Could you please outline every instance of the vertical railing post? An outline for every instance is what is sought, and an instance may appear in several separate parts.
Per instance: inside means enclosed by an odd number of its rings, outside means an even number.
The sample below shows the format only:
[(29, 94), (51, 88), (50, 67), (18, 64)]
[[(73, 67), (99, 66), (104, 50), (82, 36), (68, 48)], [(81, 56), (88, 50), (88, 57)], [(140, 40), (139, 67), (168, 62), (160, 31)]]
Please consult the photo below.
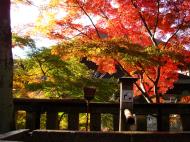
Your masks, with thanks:
[(94, 113), (94, 112), (90, 114), (90, 131), (100, 131), (101, 129), (101, 113)]
[(183, 131), (190, 131), (190, 124), (189, 117), (190, 119), (190, 114), (180, 114), (180, 116), (181, 118)]
[(113, 129), (114, 131), (118, 131), (119, 129), (119, 113), (114, 113), (113, 116)]
[(147, 116), (145, 115), (136, 115), (136, 119), (137, 131), (147, 131)]
[(47, 111), (46, 122), (46, 128), (49, 129), (58, 129), (59, 128), (58, 123), (58, 114), (55, 110), (55, 112), (53, 111)]
[(169, 114), (165, 115), (167, 114), (163, 114), (161, 109), (159, 108), (157, 116), (157, 130), (160, 131), (169, 131), (170, 127), (169, 124), (170, 123), (169, 120)]
[(33, 130), (41, 128), (40, 127), (40, 112), (28, 111), (26, 113), (26, 127), (25, 125), (26, 129), (28, 129)]
[(77, 112), (75, 112), (71, 110), (72, 111), (68, 113), (68, 130), (79, 130), (79, 113)]
[[(124, 113), (126, 112), (126, 116), (127, 115), (131, 113), (132, 115), (133, 111), (133, 83), (137, 80), (136, 78), (128, 77), (123, 77), (119, 79), (120, 87), (120, 103), (119, 120), (119, 131), (122, 131), (129, 130), (129, 127), (128, 127), (126, 118)], [(132, 120), (130, 116), (128, 121), (130, 124), (133, 120), (133, 118)]]

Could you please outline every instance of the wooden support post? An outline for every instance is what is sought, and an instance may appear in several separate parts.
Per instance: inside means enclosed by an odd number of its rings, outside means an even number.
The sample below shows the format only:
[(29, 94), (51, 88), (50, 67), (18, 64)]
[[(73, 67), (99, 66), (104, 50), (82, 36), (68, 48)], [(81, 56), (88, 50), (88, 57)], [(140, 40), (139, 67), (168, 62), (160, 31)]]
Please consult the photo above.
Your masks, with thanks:
[(59, 129), (58, 122), (58, 116), (57, 112), (48, 111), (47, 113), (46, 120), (46, 128), (49, 129)]
[(162, 114), (161, 110), (158, 111), (157, 122), (157, 130), (160, 131), (169, 131), (169, 115), (166, 115)]
[(162, 122), (162, 129), (160, 130), (165, 131), (169, 131), (170, 129), (170, 118), (168, 114), (166, 114), (168, 115), (164, 114), (161, 116)]
[(136, 116), (137, 130), (140, 131), (147, 131), (147, 119), (146, 115), (136, 115)]
[(79, 113), (78, 112), (74, 112), (70, 111), (72, 112), (68, 113), (68, 129), (71, 130), (79, 130)]
[(188, 114), (182, 114), (180, 115), (183, 129), (183, 131), (190, 131), (190, 122), (189, 118), (190, 120), (190, 115)]
[(101, 129), (101, 114), (99, 113), (90, 113), (90, 130), (93, 131), (100, 131)]
[(35, 129), (39, 129), (40, 127), (40, 112), (33, 112), (30, 111), (26, 112), (26, 127), (25, 125), (26, 129), (34, 130)]
[(119, 113), (115, 113), (117, 114), (113, 114), (113, 129), (114, 131), (118, 131), (119, 129)]

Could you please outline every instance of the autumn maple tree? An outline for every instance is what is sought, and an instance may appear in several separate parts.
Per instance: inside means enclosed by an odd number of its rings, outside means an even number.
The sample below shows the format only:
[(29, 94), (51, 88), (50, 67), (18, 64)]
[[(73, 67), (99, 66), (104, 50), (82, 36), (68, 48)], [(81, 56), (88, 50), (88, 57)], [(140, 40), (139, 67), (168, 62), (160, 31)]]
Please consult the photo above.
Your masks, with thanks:
[[(50, 38), (61, 42), (53, 48), (52, 53), (60, 56), (63, 60), (76, 55), (80, 58), (86, 57), (98, 65), (98, 70), (103, 73), (106, 72), (112, 74), (117, 71), (115, 67), (119, 65), (127, 75), (137, 77), (140, 79), (135, 84), (137, 89), (136, 94), (141, 94), (151, 103), (155, 102), (160, 103), (162, 94), (164, 94), (168, 89), (173, 87), (173, 83), (177, 80), (178, 76), (177, 70), (181, 68), (186, 70), (190, 60), (190, 53), (187, 49), (189, 46), (190, 31), (189, 27), (190, 19), (190, 1), (188, 0), (134, 0), (63, 0), (51, 0), (44, 12), (40, 16), (36, 24), (36, 28)], [(153, 100), (152, 97), (156, 97), (156, 101)]]

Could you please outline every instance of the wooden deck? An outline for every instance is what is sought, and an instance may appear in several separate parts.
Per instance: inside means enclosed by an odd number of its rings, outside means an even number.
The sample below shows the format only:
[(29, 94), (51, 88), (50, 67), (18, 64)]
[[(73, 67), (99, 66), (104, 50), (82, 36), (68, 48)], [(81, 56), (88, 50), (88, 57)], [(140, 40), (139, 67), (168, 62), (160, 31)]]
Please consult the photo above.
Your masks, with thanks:
[(108, 132), (92, 131), (88, 132), (80, 131), (74, 131), (54, 130), (35, 130), (27, 134), (24, 132), (19, 131), (20, 135), (24, 135), (22, 137), (18, 137), (18, 131), (17, 133), (17, 137), (12, 135), (10, 139), (10, 137), (4, 137), (4, 140), (0, 139), (1, 142), (189, 142), (190, 136), (190, 132), (155, 132), (135, 131), (115, 132)]

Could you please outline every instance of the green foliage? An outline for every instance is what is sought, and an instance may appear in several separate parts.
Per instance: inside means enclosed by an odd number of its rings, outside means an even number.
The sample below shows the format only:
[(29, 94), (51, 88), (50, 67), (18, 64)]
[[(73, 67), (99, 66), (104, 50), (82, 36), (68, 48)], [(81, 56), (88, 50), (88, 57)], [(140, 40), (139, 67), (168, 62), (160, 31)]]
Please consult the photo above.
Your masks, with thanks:
[(25, 46), (31, 47), (35, 47), (35, 41), (28, 36), (19, 36), (18, 34), (14, 33), (12, 35), (12, 44), (14, 48), (15, 46), (22, 47), (27, 47)]
[(24, 129), (25, 128), (26, 118), (26, 112), (24, 111), (18, 111), (16, 114), (16, 121), (17, 119), (16, 124), (16, 129)]
[(102, 129), (101, 127), (102, 131), (113, 131), (113, 115), (111, 114), (102, 114), (101, 116), (101, 120), (102, 126), (101, 125)]
[(68, 127), (68, 122), (67, 124), (68, 120), (68, 115), (67, 114), (63, 112), (59, 112), (58, 115), (58, 116), (59, 129), (67, 129)]
[[(102, 101), (109, 101), (110, 97), (114, 94), (118, 92), (118, 87), (117, 80), (113, 78), (109, 79), (94, 78), (92, 75), (94, 71), (89, 69), (84, 64), (80, 63), (80, 56), (75, 56), (80, 54), (80, 52), (76, 53), (77, 54), (72, 53), (72, 56), (70, 56), (69, 60), (62, 60), (62, 57), (61, 57), (51, 53), (53, 52), (52, 48), (46, 48), (44, 47), (40, 48), (36, 48), (35, 42), (31, 38), (27, 36), (23, 37), (13, 33), (13, 42), (15, 46), (23, 47), (27, 46), (31, 47), (31, 52), (28, 53), (28, 58), (24, 59), (14, 59), (14, 96), (19, 97), (38, 97), (61, 98), (83, 98), (83, 86), (96, 86), (96, 93), (95, 100)], [(118, 46), (115, 42), (119, 39), (115, 39), (112, 41), (108, 40), (106, 44), (101, 44), (105, 42), (95, 41), (91, 43), (85, 43), (79, 47), (82, 51), (86, 51), (90, 54), (107, 54), (107, 50), (113, 47), (110, 45)], [(65, 44), (64, 47), (67, 47), (67, 52), (72, 52), (73, 49), (79, 45), (79, 40), (75, 40), (69, 43)], [(89, 47), (97, 49), (95, 51), (97, 53), (92, 53), (94, 50), (89, 50)], [(99, 48), (100, 45), (105, 46), (104, 48)], [(114, 50), (109, 50), (113, 53), (116, 48), (112, 49)], [(65, 52), (65, 50), (60, 50), (60, 52)]]
[[(108, 101), (110, 97), (113, 93), (117, 92), (117, 88), (118, 88), (116, 79), (113, 78), (109, 79), (103, 79), (93, 78), (92, 75), (93, 71), (88, 69), (84, 64), (80, 63), (78, 58), (70, 58), (70, 60), (64, 61), (60, 59), (60, 57), (51, 54), (51, 49), (45, 48), (37, 49), (33, 48), (31, 53), (29, 53), (29, 58), (25, 59), (16, 59), (15, 61), (14, 86), (16, 91), (14, 91), (15, 95), (22, 97), (27, 97), (27, 93), (35, 92), (37, 97), (37, 93), (43, 94), (45, 98), (46, 97), (55, 98), (83, 98), (83, 86), (95, 86), (97, 89), (95, 100)], [(21, 84), (19, 85), (16, 84)]]
[(159, 47), (150, 46), (144, 47), (140, 45), (132, 43), (127, 39), (124, 37), (117, 37), (119, 38), (105, 39), (100, 39), (88, 40), (82, 41), (81, 39), (77, 39), (69, 41), (62, 42), (62, 43), (53, 47), (53, 53), (63, 58), (64, 59), (68, 59), (73, 57), (77, 54), (80, 57), (87, 57), (90, 59), (96, 57), (98, 61), (99, 58), (104, 58), (108, 59), (111, 58), (115, 60), (117, 60), (117, 62), (122, 62), (124, 61), (129, 64), (133, 66), (138, 66), (138, 63), (140, 63), (144, 66), (157, 66), (160, 62), (157, 57), (168, 56), (167, 52), (163, 52)]

